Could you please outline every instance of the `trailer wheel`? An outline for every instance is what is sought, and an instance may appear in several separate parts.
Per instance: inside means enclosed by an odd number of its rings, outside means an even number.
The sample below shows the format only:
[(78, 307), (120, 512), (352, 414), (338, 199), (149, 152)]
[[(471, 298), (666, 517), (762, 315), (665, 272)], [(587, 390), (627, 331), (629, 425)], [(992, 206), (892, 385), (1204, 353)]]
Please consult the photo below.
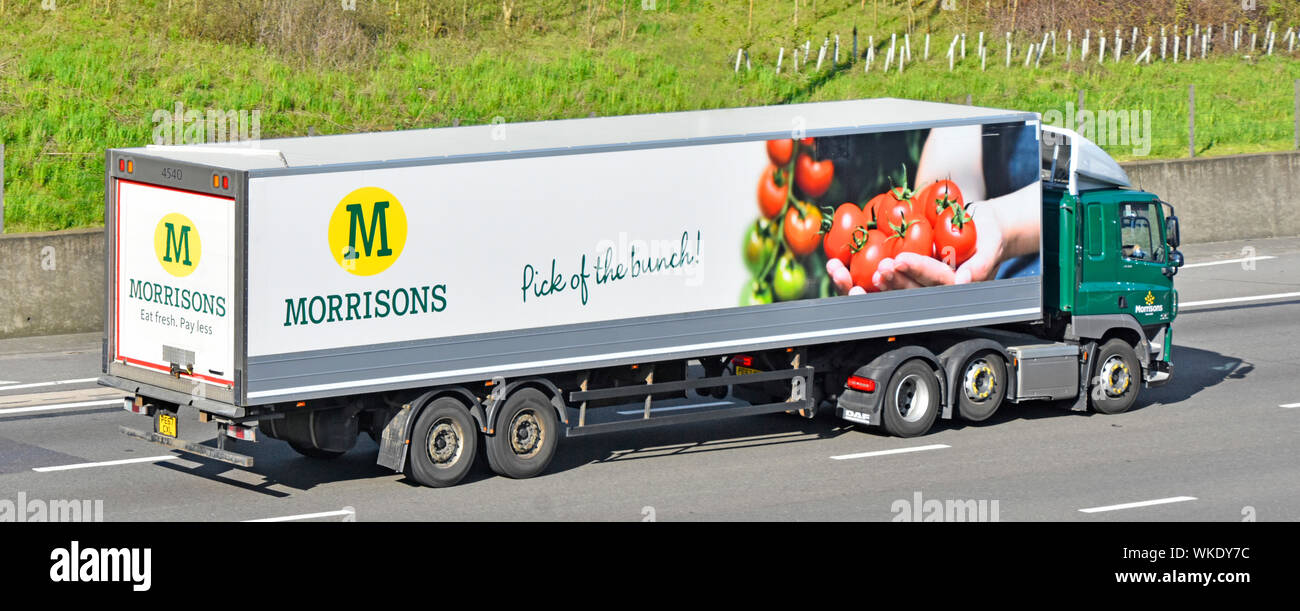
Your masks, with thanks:
[(967, 361), (961, 371), (961, 378), (953, 381), (961, 386), (958, 390), (958, 409), (960, 416), (969, 421), (978, 422), (986, 420), (994, 414), (1004, 399), (1006, 391), (1007, 370), (1005, 361), (993, 351), (984, 351), (972, 355)]
[(429, 404), (420, 414), (412, 431), (410, 448), (410, 475), (420, 484), (432, 487), (448, 487), (459, 483), (469, 471), (474, 462), (478, 441), (478, 429), (469, 413), (459, 401), (450, 397), (441, 397)]
[(1112, 338), (1102, 345), (1095, 360), (1096, 366), (1093, 378), (1090, 382), (1089, 403), (1094, 411), (1105, 414), (1120, 414), (1130, 409), (1136, 400), (1140, 388), (1141, 378), (1141, 370), (1134, 348), (1121, 338)]
[(896, 369), (890, 380), (883, 398), (882, 415), (883, 426), (889, 433), (901, 437), (915, 437), (926, 433), (932, 426), (938, 414), (940, 402), (940, 394), (938, 382), (932, 369), (921, 360), (911, 360)]
[(498, 474), (515, 479), (532, 478), (545, 470), (555, 453), (560, 437), (559, 424), (555, 409), (545, 394), (537, 389), (526, 388), (517, 391), (510, 396), (496, 419), (495, 434), (487, 438), (487, 451), (491, 468)]
[(325, 450), (309, 446), (301, 445), (291, 441), (288, 442), (292, 449), (304, 456), (310, 458), (323, 460), (334, 459), (342, 456), (345, 452), (341, 451)]

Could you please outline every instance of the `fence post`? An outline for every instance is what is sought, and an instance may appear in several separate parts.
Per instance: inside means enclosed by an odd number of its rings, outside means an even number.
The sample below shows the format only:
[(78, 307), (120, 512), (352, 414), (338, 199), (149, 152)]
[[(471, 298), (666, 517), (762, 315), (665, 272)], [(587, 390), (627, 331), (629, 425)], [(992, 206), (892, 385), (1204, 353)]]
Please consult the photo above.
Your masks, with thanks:
[(1195, 158), (1195, 84), (1190, 84), (1189, 89), (1189, 157)]
[[(1294, 83), (1295, 93), (1295, 97), (1293, 117), (1295, 129), (1294, 131), (1295, 145), (1295, 150), (1300, 150), (1300, 79), (1296, 79)], [(3, 144), (0, 144), (0, 161), (2, 161)], [(0, 213), (0, 231), (3, 227), (2, 222), (4, 217)], [(0, 180), (3, 176), (3, 168), (0, 166)], [(0, 212), (2, 212), (2, 197), (0, 197)], [(0, 196), (2, 196), (2, 185), (0, 185)]]
[(1078, 97), (1077, 112), (1082, 112), (1084, 109), (1086, 90), (1079, 90)]
[[(4, 143), (0, 140), (0, 234), (4, 234)], [(1300, 92), (1300, 81), (1297, 81), (1297, 91)]]

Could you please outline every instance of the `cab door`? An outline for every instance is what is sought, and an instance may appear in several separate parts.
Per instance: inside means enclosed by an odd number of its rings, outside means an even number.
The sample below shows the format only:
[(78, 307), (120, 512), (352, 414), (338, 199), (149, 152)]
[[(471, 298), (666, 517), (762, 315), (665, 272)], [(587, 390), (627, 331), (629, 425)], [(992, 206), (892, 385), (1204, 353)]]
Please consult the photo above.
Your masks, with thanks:
[(1163, 232), (1165, 224), (1161, 207), (1152, 194), (1134, 191), (1107, 190), (1085, 193), (1083, 197), (1084, 209), (1080, 240), (1082, 246), (1078, 303), (1080, 314), (1130, 314), (1143, 326), (1164, 324), (1172, 319), (1172, 281), (1166, 274), (1170, 255)]

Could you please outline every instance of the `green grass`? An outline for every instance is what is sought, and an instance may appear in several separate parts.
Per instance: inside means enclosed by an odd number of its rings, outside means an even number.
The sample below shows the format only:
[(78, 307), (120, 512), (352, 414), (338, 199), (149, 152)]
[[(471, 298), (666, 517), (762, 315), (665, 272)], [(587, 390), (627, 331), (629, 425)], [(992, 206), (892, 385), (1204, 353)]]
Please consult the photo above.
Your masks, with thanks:
[[(1197, 84), (1197, 154), (1216, 155), (1292, 148), (1293, 81), (1300, 77), (1300, 63), (1285, 54), (1252, 61), (1233, 56), (1178, 64), (1131, 65), (1131, 56), (1117, 64), (1067, 65), (1048, 54), (1039, 70), (1023, 70), (1021, 46), (1010, 70), (1003, 67), (1000, 47), (993, 47), (987, 72), (980, 72), (971, 35), (967, 60), (950, 73), (942, 57), (954, 30), (950, 15), (919, 11), (912, 54), (919, 60), (922, 32), (934, 28), (930, 62), (909, 64), (904, 73), (880, 74), (884, 52), (867, 75), (860, 64), (834, 71), (790, 70), (790, 50), (810, 38), (815, 54), (823, 35), (839, 33), (847, 58), (852, 28), (858, 26), (863, 47), (870, 32), (879, 47), (906, 22), (902, 8), (881, 7), (877, 26), (873, 4), (851, 0), (804, 2), (796, 27), (789, 2), (756, 2), (751, 26), (747, 1), (656, 0), (656, 11), (641, 11), (641, 0), (628, 0), (625, 20), (618, 0), (592, 1), (597, 14), (589, 22), (587, 1), (517, 0), (512, 28), (504, 30), (499, 2), (403, 1), (403, 13), (393, 15), (390, 3), (357, 2), (381, 28), (372, 45), (352, 57), (317, 58), (193, 34), (195, 19), (191, 0), (140, 2), (62, 0), (55, 12), (39, 11), (39, 0), (8, 0), (0, 25), (0, 138), (5, 139), (5, 226), (8, 233), (98, 225), (102, 222), (104, 149), (150, 143), (153, 111), (183, 103), (187, 109), (260, 110), (262, 138), (302, 135), (311, 127), (324, 134), (492, 122), (494, 116), (516, 121), (886, 96), (964, 103), (968, 93), (977, 105), (1039, 111), (1064, 110), (1085, 88), (1088, 109), (1152, 111), (1151, 158), (1187, 156), (1187, 84)], [(754, 71), (732, 73), (736, 47), (749, 45)], [(1133, 158), (1131, 143), (1107, 148), (1120, 159)], [(787, 48), (782, 75), (773, 72), (779, 45)], [(204, 0), (200, 10), (221, 11), (221, 3)]]

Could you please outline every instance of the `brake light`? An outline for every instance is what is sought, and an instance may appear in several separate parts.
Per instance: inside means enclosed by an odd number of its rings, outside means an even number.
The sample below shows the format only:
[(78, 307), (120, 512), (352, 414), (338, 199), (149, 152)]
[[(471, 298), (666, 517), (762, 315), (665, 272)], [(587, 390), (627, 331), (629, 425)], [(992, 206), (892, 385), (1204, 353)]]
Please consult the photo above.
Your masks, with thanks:
[(732, 364), (747, 367), (752, 367), (753, 363), (753, 357), (746, 355), (740, 355), (732, 358)]
[(850, 376), (846, 382), (846, 386), (851, 389), (863, 392), (874, 392), (877, 383), (872, 379), (859, 376)]

